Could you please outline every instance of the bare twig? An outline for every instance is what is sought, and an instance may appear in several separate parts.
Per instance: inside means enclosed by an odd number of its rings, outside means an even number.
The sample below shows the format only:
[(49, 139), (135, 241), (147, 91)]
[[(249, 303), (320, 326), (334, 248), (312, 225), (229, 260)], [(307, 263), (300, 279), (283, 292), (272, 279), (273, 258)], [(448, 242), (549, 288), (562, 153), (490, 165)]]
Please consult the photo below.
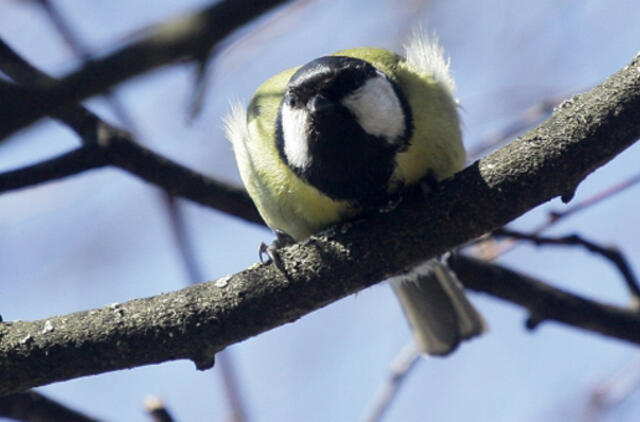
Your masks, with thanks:
[(234, 356), (227, 348), (217, 355), (217, 368), (219, 369), (223, 384), (225, 394), (229, 408), (230, 414), (227, 420), (230, 422), (244, 422), (248, 420), (246, 409), (240, 388), (233, 360)]
[(265, 19), (255, 23), (252, 30), (231, 41), (220, 55), (226, 54), (230, 51), (242, 47), (243, 51), (249, 50), (256, 47), (256, 41), (263, 37), (268, 30), (271, 36), (274, 31), (278, 33), (284, 32), (291, 23), (297, 22), (297, 14), (308, 5), (316, 0), (296, 0), (287, 7), (277, 13), (273, 14), (271, 18)]
[(532, 242), (537, 245), (564, 245), (581, 246), (593, 253), (600, 255), (610, 261), (621, 273), (633, 298), (636, 306), (640, 303), (640, 289), (637, 278), (631, 269), (625, 257), (619, 250), (609, 247), (604, 247), (583, 238), (576, 234), (562, 237), (547, 237), (534, 234), (528, 234), (504, 228), (501, 228), (493, 232), (493, 235), (500, 237), (504, 236), (519, 240), (524, 240)]
[(470, 148), (467, 153), (471, 160), (475, 160), (485, 153), (507, 141), (550, 115), (553, 109), (570, 95), (563, 95), (548, 98), (524, 110), (519, 117), (497, 132), (487, 136), (482, 140), (474, 144), (474, 147)]
[(208, 89), (210, 72), (213, 66), (214, 57), (216, 56), (214, 48), (209, 54), (197, 60), (197, 65), (195, 73), (195, 80), (189, 106), (189, 121), (191, 122), (197, 118), (201, 111), (206, 93)]
[(0, 396), (0, 417), (12, 419), (27, 422), (98, 422), (98, 420), (71, 409), (35, 391), (28, 391), (26, 392), (12, 394), (5, 396)]
[(174, 420), (161, 399), (154, 396), (150, 396), (144, 399), (144, 405), (145, 409), (153, 422), (174, 422)]
[(367, 412), (365, 417), (363, 418), (363, 422), (380, 422), (393, 400), (396, 396), (403, 382), (413, 367), (418, 363), (421, 358), (420, 352), (417, 349), (413, 341), (410, 341), (393, 360), (390, 366), (389, 374), (378, 391), (371, 407)]
[(569, 216), (573, 215), (614, 196), (634, 186), (640, 182), (640, 172), (631, 177), (613, 185), (594, 195), (562, 211), (551, 211), (548, 221), (536, 229), (537, 234), (551, 225)]
[(608, 410), (620, 404), (640, 388), (640, 359), (636, 358), (623, 368), (599, 383), (589, 393), (587, 404), (585, 408), (584, 417), (584, 422), (595, 422)]
[(105, 56), (91, 60), (82, 68), (45, 88), (36, 89), (27, 101), (4, 98), (3, 106), (0, 110), (0, 139), (48, 114), (57, 114), (65, 107), (91, 96), (102, 92), (124, 80), (158, 67), (184, 59), (193, 59), (204, 55), (216, 44), (242, 25), (275, 6), (286, 2), (283, 0), (224, 0), (215, 3), (202, 11), (184, 16), (156, 26), (150, 29), (146, 36)]
[[(640, 317), (636, 311), (599, 303), (552, 287), (547, 284), (504, 267), (471, 258), (458, 255), (450, 257), (449, 264), (465, 286), (473, 290), (481, 291), (525, 307), (531, 314), (526, 326), (530, 329), (536, 328), (542, 321), (553, 320), (586, 330), (620, 338), (624, 337), (635, 343), (640, 344)], [(635, 341), (630, 337), (638, 337)]]
[[(590, 197), (561, 211), (551, 211), (547, 220), (532, 230), (531, 234), (539, 234), (566, 218), (574, 215), (606, 200), (632, 187), (640, 182), (640, 173), (629, 178), (617, 183)], [(512, 238), (493, 245), (480, 254), (485, 260), (492, 260), (510, 251), (518, 245)], [(493, 242), (493, 238), (488, 238), (479, 243)]]
[(67, 44), (82, 61), (88, 60), (90, 56), (88, 49), (80, 39), (80, 38), (76, 36), (70, 25), (64, 17), (50, 0), (36, 0), (36, 3), (40, 5), (45, 12), (56, 29)]
[(237, 38), (217, 45), (212, 48), (210, 53), (197, 59), (197, 63), (194, 87), (190, 102), (189, 111), (189, 119), (193, 120), (198, 117), (204, 102), (205, 95), (209, 87), (210, 75), (214, 66), (214, 58), (225, 54), (241, 45), (251, 44), (251, 40), (255, 40), (266, 29), (281, 31), (286, 31), (288, 21), (295, 21), (295, 14), (315, 0), (297, 0), (287, 7), (271, 15), (271, 17), (256, 23), (249, 32), (244, 34)]
[(189, 239), (184, 216), (178, 200), (174, 196), (168, 195), (163, 195), (163, 199), (169, 218), (169, 225), (176, 245), (177, 245), (180, 256), (187, 278), (189, 284), (195, 284), (205, 279), (203, 272), (197, 262), (195, 252), (192, 247), (192, 243)]
[[(49, 0), (35, 0), (43, 9), (53, 24), (72, 51), (84, 62), (88, 61), (91, 55), (89, 50), (77, 35), (67, 20), (53, 3)], [(105, 90), (105, 97), (109, 105), (122, 125), (130, 131), (133, 131), (135, 126), (133, 120), (125, 108), (120, 102), (111, 89)]]

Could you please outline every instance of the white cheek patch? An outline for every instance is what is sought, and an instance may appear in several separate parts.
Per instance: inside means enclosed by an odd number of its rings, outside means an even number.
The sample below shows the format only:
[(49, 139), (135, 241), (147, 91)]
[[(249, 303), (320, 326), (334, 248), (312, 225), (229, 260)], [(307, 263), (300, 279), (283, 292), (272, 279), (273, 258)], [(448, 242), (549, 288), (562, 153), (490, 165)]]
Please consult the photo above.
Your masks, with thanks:
[(405, 117), (399, 100), (389, 80), (384, 76), (380, 74), (368, 80), (363, 86), (344, 98), (342, 102), (356, 117), (364, 131), (371, 135), (385, 138), (390, 143), (396, 143), (405, 132)]
[(307, 112), (303, 109), (294, 109), (283, 103), (281, 119), (284, 147), (284, 152), (288, 162), (293, 166), (301, 169), (307, 167), (310, 161), (306, 132), (308, 117)]

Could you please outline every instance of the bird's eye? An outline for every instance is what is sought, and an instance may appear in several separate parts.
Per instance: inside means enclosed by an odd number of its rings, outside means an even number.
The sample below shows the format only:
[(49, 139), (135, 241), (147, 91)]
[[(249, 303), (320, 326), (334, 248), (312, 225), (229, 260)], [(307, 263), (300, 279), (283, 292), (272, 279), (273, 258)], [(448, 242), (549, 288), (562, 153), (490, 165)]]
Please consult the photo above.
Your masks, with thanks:
[(286, 93), (284, 99), (284, 103), (291, 108), (295, 108), (298, 105), (299, 101), (297, 97), (297, 96), (292, 93), (288, 92), (290, 93)]

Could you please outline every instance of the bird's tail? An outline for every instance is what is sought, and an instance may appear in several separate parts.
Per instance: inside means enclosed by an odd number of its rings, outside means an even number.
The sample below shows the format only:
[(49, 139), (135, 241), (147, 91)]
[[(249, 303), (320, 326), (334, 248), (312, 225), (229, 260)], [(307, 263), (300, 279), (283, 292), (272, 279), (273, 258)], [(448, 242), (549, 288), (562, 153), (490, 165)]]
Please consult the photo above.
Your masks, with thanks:
[(419, 350), (422, 354), (444, 356), (454, 351), (461, 341), (480, 335), (486, 330), (486, 322), (466, 297), (462, 286), (453, 272), (444, 261), (433, 259), (416, 267), (408, 273), (393, 277), (390, 281), (399, 300), (412, 329), (415, 340)]

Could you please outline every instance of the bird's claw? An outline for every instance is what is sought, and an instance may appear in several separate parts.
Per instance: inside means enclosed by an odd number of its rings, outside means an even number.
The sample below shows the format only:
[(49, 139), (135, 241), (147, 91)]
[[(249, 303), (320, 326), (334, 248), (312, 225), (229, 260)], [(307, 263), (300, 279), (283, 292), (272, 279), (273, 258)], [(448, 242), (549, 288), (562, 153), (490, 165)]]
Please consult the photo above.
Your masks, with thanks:
[[(285, 277), (289, 278), (286, 272), (283, 264), (278, 253), (278, 249), (294, 244), (296, 240), (282, 230), (277, 229), (273, 231), (276, 233), (276, 238), (269, 246), (262, 242), (259, 247), (259, 256), (261, 263), (273, 263), (277, 269), (285, 275)], [(265, 260), (265, 254), (267, 258)]]

